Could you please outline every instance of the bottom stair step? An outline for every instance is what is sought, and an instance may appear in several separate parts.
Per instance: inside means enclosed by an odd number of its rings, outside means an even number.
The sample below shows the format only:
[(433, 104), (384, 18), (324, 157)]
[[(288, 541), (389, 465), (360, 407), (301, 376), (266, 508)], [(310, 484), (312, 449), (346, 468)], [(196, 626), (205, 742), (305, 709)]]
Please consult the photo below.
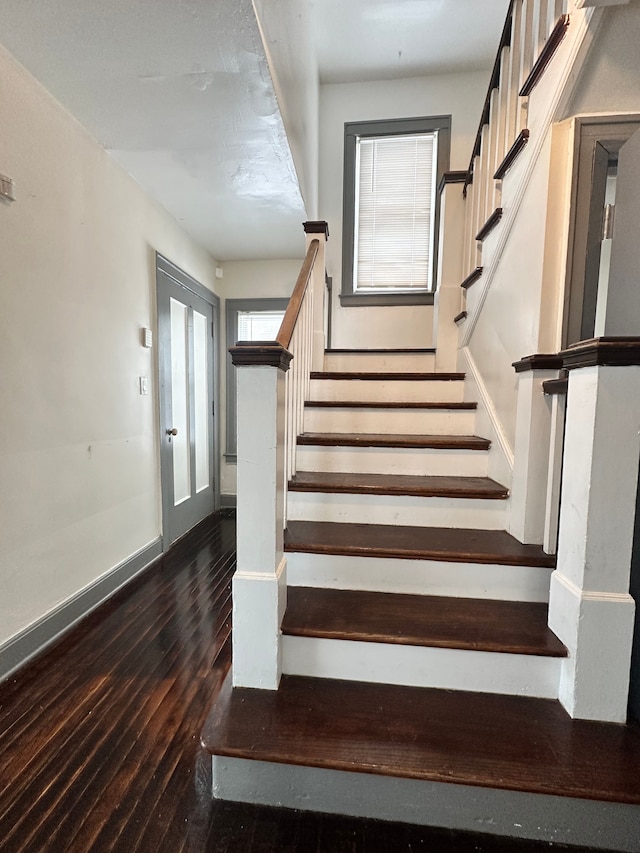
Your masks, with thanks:
[(640, 829), (640, 728), (571, 720), (556, 701), (285, 676), (278, 691), (233, 689), (228, 679), (210, 715), (203, 734), (203, 745), (213, 755), (213, 794), (219, 798), (489, 832), (495, 834), (593, 846), (601, 850), (637, 851)]

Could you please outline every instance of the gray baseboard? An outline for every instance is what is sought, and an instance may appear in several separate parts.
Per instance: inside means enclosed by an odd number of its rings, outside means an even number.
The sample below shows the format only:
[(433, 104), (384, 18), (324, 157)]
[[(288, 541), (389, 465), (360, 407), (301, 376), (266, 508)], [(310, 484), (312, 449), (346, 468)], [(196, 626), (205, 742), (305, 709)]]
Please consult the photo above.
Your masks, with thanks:
[(142, 571), (162, 554), (162, 544), (159, 537), (105, 575), (10, 640), (0, 648), (0, 681), (4, 680), (60, 637)]
[(220, 505), (222, 509), (233, 508), (235, 509), (237, 505), (237, 496), (233, 494), (220, 494)]
[(219, 799), (395, 821), (517, 838), (576, 845), (619, 853), (637, 851), (640, 834), (640, 806), (438, 782), (433, 782), (371, 774), (274, 763), (213, 755), (213, 796)]

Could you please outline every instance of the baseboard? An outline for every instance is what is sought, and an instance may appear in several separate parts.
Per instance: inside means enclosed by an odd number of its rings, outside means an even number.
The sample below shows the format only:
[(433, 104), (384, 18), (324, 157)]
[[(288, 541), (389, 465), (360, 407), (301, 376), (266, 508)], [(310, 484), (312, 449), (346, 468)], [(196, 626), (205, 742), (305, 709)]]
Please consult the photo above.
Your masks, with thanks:
[(237, 505), (237, 496), (234, 494), (224, 494), (224, 493), (220, 495), (220, 506), (222, 510), (227, 509), (235, 509)]
[(162, 554), (162, 544), (159, 538), (150, 543), (118, 566), (10, 640), (0, 648), (0, 681), (5, 679), (59, 638), (141, 572)]

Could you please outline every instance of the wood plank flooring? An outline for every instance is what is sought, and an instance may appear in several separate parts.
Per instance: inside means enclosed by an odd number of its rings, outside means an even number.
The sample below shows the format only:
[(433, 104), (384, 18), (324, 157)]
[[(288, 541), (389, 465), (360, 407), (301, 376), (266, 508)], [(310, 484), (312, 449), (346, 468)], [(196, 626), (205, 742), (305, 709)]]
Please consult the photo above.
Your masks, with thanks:
[(80, 624), (61, 641), (0, 686), (0, 852), (7, 853), (276, 853), (408, 853), (415, 850), (442, 853), (528, 853), (541, 850), (577, 850), (572, 848), (472, 834), (212, 801), (210, 757), (199, 744), (204, 719), (215, 701), (230, 664), (230, 579), (235, 566), (235, 522), (217, 517), (200, 525), (165, 557)]

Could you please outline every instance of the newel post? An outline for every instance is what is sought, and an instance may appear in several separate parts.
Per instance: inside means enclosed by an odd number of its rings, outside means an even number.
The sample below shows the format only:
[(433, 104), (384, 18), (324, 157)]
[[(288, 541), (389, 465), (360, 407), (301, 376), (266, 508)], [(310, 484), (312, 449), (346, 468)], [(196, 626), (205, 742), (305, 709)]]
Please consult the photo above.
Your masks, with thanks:
[(514, 461), (508, 530), (519, 541), (530, 544), (542, 544), (544, 540), (549, 472), (549, 452), (551, 432), (551, 405), (543, 393), (543, 382), (556, 378), (562, 366), (562, 358), (554, 354), (534, 354), (521, 359), (513, 364), (518, 380)]
[(324, 324), (325, 300), (325, 252), (326, 242), (329, 236), (328, 225), (326, 221), (306, 221), (303, 225), (306, 236), (306, 250), (308, 250), (310, 242), (316, 238), (319, 242), (319, 247), (312, 273), (313, 311), (313, 333), (311, 371), (322, 371), (324, 363), (325, 337)]
[(461, 310), (462, 299), (460, 284), (462, 277), (462, 261), (464, 254), (465, 205), (461, 185), (466, 175), (463, 171), (446, 173), (439, 188), (440, 196), (440, 220), (437, 288), (434, 298), (433, 327), (433, 344), (436, 350), (435, 359), (436, 370), (448, 372), (457, 370), (458, 344), (458, 328), (453, 320)]
[(548, 624), (569, 649), (569, 656), (562, 666), (559, 699), (573, 717), (623, 723), (626, 719), (635, 604), (629, 592), (640, 444), (640, 338), (604, 337), (574, 345), (560, 354), (569, 373), (557, 561), (557, 570), (552, 574)]
[(280, 627), (286, 606), (286, 560), (283, 547), (284, 481), (285, 448), (283, 439), (285, 430), (285, 375), (293, 356), (276, 342), (268, 345), (240, 345), (230, 348), (233, 363), (237, 369), (237, 569), (233, 579), (233, 685), (277, 690), (281, 673)]

